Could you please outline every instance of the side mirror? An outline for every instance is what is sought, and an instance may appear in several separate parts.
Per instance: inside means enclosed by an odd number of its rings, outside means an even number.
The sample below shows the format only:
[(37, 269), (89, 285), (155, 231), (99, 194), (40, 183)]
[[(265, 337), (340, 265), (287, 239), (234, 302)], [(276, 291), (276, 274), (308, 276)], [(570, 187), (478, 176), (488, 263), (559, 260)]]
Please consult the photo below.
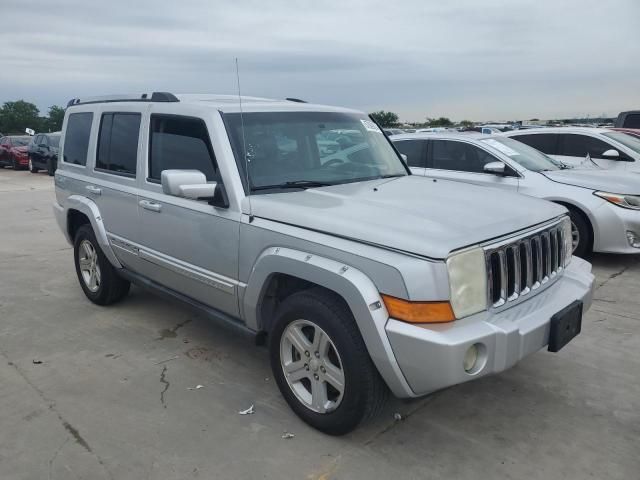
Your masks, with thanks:
[(484, 172), (502, 176), (504, 176), (505, 172), (505, 164), (501, 162), (495, 161), (497, 162), (492, 162), (485, 164), (484, 169), (483, 167)]
[(402, 158), (405, 163), (408, 161), (408, 156), (406, 154), (400, 153), (401, 158)]
[(206, 176), (201, 172), (197, 170), (181, 170), (176, 169), (172, 170), (163, 170), (161, 174), (161, 181), (163, 193), (174, 196), (192, 199), (209, 199), (214, 197), (217, 185), (217, 183), (207, 183)]
[(608, 158), (611, 159), (618, 159), (620, 156), (619, 152), (615, 149), (610, 149), (602, 153), (602, 157)]

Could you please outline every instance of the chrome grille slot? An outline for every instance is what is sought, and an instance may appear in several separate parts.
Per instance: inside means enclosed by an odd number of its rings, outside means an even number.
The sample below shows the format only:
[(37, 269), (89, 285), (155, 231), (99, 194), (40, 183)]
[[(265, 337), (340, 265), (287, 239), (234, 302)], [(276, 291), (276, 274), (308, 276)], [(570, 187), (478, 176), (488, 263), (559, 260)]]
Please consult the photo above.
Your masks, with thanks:
[(515, 240), (506, 242), (494, 247), (490, 246), (485, 249), (488, 277), (488, 297), (489, 305), (493, 308), (497, 308), (514, 301), (535, 291), (556, 277), (561, 270), (564, 263), (564, 247), (563, 230), (559, 223), (542, 230)]

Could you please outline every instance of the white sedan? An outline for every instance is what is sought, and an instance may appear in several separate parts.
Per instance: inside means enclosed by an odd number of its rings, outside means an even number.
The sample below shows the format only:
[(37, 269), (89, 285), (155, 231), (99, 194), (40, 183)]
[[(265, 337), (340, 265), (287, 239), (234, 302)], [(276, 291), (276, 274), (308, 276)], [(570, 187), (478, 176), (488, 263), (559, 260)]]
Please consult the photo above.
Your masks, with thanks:
[(605, 169), (640, 172), (640, 139), (621, 132), (603, 128), (575, 127), (558, 127), (510, 131), (503, 134), (503, 135), (520, 141), (566, 164), (575, 166), (590, 165)]
[(436, 179), (444, 179), (509, 190), (559, 203), (568, 209), (571, 216), (574, 252), (578, 256), (584, 256), (591, 251), (614, 253), (640, 253), (640, 176), (624, 174), (616, 171), (571, 168), (518, 141), (502, 136), (489, 136), (477, 134), (436, 134), (397, 135), (390, 138), (400, 153), (406, 156), (413, 173)]

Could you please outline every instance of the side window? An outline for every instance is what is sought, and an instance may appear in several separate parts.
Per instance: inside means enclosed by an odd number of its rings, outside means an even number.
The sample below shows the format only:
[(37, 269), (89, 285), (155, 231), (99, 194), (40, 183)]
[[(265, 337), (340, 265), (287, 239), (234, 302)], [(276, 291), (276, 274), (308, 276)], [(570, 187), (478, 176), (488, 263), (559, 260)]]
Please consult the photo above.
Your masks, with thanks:
[(204, 173), (208, 181), (218, 180), (219, 176), (212, 147), (204, 120), (197, 118), (171, 115), (151, 114), (148, 179), (154, 181), (159, 182), (161, 178), (161, 171), (168, 169), (195, 169)]
[(422, 140), (399, 140), (393, 143), (399, 152), (407, 156), (407, 164), (411, 167), (418, 167), (422, 168), (426, 167), (425, 148), (426, 141)]
[(624, 120), (624, 124), (623, 127), (625, 128), (629, 128), (640, 129), (640, 114), (628, 114)]
[(558, 154), (556, 146), (557, 140), (557, 134), (526, 134), (524, 135), (518, 135), (510, 137), (532, 147), (548, 155)]
[(90, 134), (93, 117), (93, 113), (89, 112), (70, 114), (68, 118), (65, 137), (63, 162), (84, 166), (86, 164)]
[(135, 176), (136, 170), (141, 113), (103, 113), (101, 121), (99, 135), (95, 168), (127, 176)]
[(480, 149), (472, 145), (463, 142), (443, 140), (434, 140), (430, 142), (432, 146), (431, 153), (432, 164), (430, 168), (477, 173), (484, 173), (484, 167), (486, 164), (497, 160), (492, 156)]
[(605, 142), (593, 137), (585, 135), (571, 134), (562, 134), (561, 137), (562, 141), (561, 146), (561, 155), (577, 157), (586, 157), (588, 153), (593, 158), (603, 158), (602, 153), (610, 149), (614, 148)]

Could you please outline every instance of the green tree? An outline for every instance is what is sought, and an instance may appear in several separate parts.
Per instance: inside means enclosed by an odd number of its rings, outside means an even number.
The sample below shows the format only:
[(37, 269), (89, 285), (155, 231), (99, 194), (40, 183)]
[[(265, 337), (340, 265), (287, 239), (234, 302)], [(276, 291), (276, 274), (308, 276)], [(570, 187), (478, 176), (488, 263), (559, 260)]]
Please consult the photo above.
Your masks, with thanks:
[(449, 127), (453, 125), (453, 123), (449, 118), (445, 117), (440, 117), (436, 119), (431, 118), (427, 117), (427, 122), (430, 128), (431, 127)]
[(48, 117), (46, 119), (45, 124), (45, 128), (50, 132), (58, 131), (61, 130), (65, 112), (65, 109), (59, 106), (53, 106), (49, 107)]
[(467, 120), (463, 120), (459, 122), (459, 125), (463, 127), (468, 128), (473, 127), (474, 123), (471, 121)]
[(374, 118), (377, 123), (381, 126), (385, 128), (398, 126), (398, 120), (399, 118), (397, 114), (393, 112), (389, 112), (381, 110), (381, 111), (374, 112), (370, 114), (372, 118)]
[(13, 133), (24, 133), (26, 128), (31, 128), (35, 130), (39, 130), (41, 125), (38, 108), (34, 104), (21, 100), (13, 102), (5, 102), (0, 111), (0, 130), (6, 134)]

